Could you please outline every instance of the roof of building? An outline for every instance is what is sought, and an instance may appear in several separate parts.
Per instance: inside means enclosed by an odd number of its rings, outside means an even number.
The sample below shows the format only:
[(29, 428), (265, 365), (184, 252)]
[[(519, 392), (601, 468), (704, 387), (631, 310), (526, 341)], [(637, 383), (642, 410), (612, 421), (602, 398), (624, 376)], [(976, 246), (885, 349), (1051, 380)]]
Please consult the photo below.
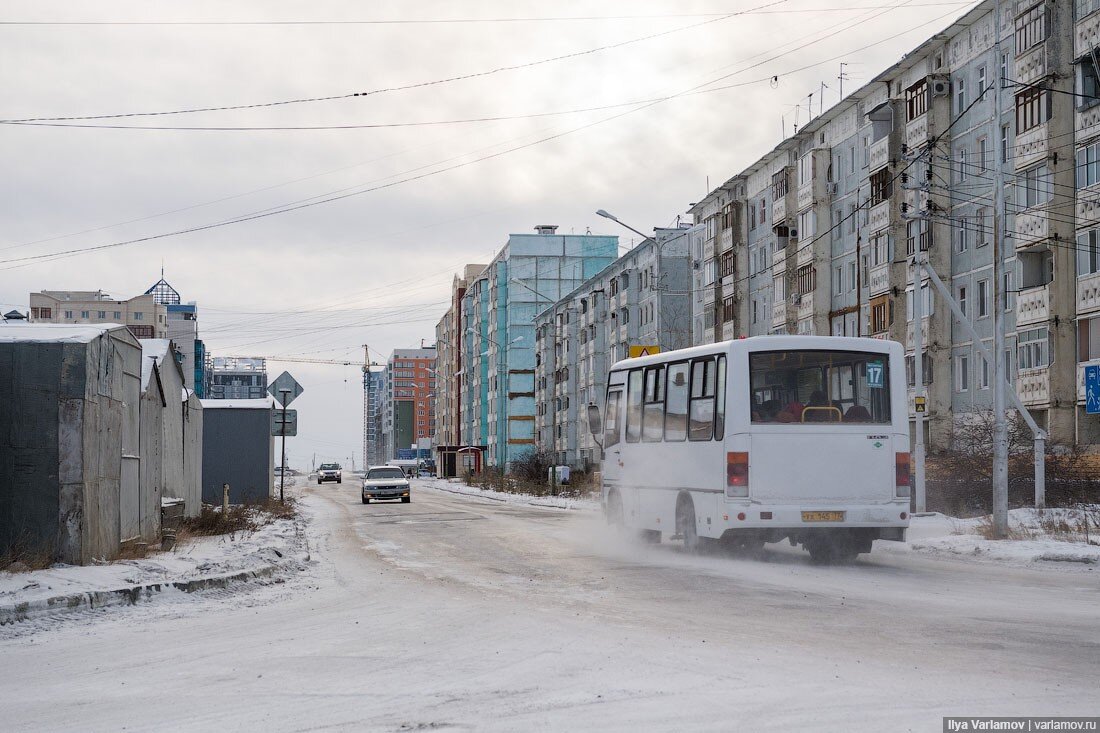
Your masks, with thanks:
[(112, 330), (126, 328), (117, 324), (74, 324), (28, 323), (20, 321), (0, 321), (0, 342), (9, 343), (17, 342), (70, 343), (87, 343)]
[(274, 399), (270, 397), (265, 398), (251, 399), (202, 399), (201, 403), (204, 410), (211, 409), (272, 409), (274, 404)]
[(147, 388), (152, 374), (154, 361), (158, 364), (162, 364), (170, 355), (171, 341), (167, 339), (139, 339), (142, 349), (141, 380), (141, 386), (143, 390)]
[(153, 295), (155, 302), (166, 305), (175, 305), (181, 302), (180, 294), (164, 279), (162, 269), (162, 277), (144, 293), (147, 295)]

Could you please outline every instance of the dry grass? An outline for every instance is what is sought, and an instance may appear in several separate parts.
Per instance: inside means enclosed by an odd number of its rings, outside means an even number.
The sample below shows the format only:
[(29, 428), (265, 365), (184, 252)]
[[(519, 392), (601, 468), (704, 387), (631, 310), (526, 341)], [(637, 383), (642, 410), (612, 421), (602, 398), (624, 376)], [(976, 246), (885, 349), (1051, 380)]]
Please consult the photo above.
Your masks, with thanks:
[(289, 497), (284, 504), (270, 498), (261, 502), (231, 505), (227, 513), (221, 512), (221, 507), (204, 504), (198, 517), (186, 519), (177, 534), (177, 546), (190, 537), (254, 532), (260, 528), (277, 520), (293, 518), (297, 513), (296, 501)]
[[(1023, 527), (1010, 525), (1007, 538), (1011, 540), (1037, 540), (1046, 539), (1073, 543), (1100, 544), (1100, 511), (1090, 507), (1084, 507), (1079, 510), (1076, 518), (1069, 517), (1063, 512), (1050, 512), (1038, 517), (1036, 527)], [(966, 534), (972, 532), (986, 539), (994, 539), (993, 534), (992, 516), (981, 516), (972, 530), (966, 530)]]
[(0, 571), (21, 572), (44, 569), (53, 564), (54, 560), (54, 554), (52, 550), (45, 547), (40, 543), (33, 541), (25, 536), (12, 543), (11, 548), (4, 554), (0, 556)]

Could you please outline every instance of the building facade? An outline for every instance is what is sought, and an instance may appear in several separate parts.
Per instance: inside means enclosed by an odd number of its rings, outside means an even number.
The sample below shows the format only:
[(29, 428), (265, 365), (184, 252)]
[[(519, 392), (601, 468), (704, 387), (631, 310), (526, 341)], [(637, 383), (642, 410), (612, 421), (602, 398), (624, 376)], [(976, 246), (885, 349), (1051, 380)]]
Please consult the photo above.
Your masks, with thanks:
[[(703, 289), (694, 314), (696, 343), (714, 339), (773, 333), (868, 336), (898, 340), (907, 345), (910, 386), (915, 372), (914, 328), (922, 329), (928, 440), (933, 449), (949, 447), (956, 427), (992, 406), (992, 369), (928, 279), (913, 284), (912, 259), (923, 256), (974, 325), (983, 344), (993, 347), (995, 309), (1005, 318), (1005, 369), (1023, 402), (1054, 443), (1091, 445), (1100, 441), (1100, 420), (1084, 411), (1083, 367), (1100, 361), (1100, 79), (1095, 48), (1100, 42), (1100, 2), (986, 1), (817, 118), (690, 208), (704, 235), (694, 246), (703, 263), (693, 285)], [(1004, 179), (1004, 210), (996, 210), (996, 180)], [(914, 298), (920, 298), (922, 322), (913, 324)], [(998, 269), (997, 247), (1004, 247), (1004, 270)]]
[(460, 437), (463, 445), (486, 446), (486, 464), (507, 470), (511, 461), (536, 448), (535, 317), (609, 265), (617, 258), (618, 240), (617, 236), (556, 234), (557, 226), (536, 226), (536, 234), (513, 234), (491, 263), (469, 283), (461, 302), (462, 372), (459, 384)]
[(363, 377), (364, 381), (364, 428), (363, 445), (364, 467), (385, 463), (383, 446), (380, 442), (380, 407), (383, 401), (384, 379), (381, 371), (365, 368)]
[(103, 325), (115, 323), (127, 326), (136, 338), (168, 338), (167, 307), (157, 302), (153, 294), (145, 294), (126, 300), (117, 300), (100, 290), (96, 291), (43, 291), (30, 294), (30, 322), (43, 323), (82, 324)]
[(552, 454), (556, 463), (587, 471), (601, 459), (599, 448), (587, 428), (585, 409), (591, 403), (602, 405), (609, 366), (629, 355), (632, 346), (669, 350), (692, 346), (693, 335), (691, 237), (698, 230), (690, 225), (673, 228), (657, 228), (653, 236), (619, 258), (539, 314), (535, 321), (536, 354), (535, 361), (536, 443), (541, 451)]
[(266, 368), (266, 360), (262, 358), (232, 357), (212, 357), (207, 368), (209, 374), (208, 399), (262, 399), (267, 397), (268, 379)]
[(435, 429), (436, 347), (423, 348), (394, 350), (387, 363), (384, 378), (384, 421), (386, 460), (418, 458), (418, 443), (424, 439), (431, 439)]
[(163, 271), (161, 279), (146, 291), (145, 295), (152, 295), (157, 303), (165, 306), (167, 319), (167, 338), (171, 339), (178, 350), (187, 388), (195, 391), (200, 399), (205, 397), (205, 377), (206, 357), (205, 344), (199, 339), (198, 326), (198, 308), (196, 302), (183, 303), (179, 293), (163, 278)]

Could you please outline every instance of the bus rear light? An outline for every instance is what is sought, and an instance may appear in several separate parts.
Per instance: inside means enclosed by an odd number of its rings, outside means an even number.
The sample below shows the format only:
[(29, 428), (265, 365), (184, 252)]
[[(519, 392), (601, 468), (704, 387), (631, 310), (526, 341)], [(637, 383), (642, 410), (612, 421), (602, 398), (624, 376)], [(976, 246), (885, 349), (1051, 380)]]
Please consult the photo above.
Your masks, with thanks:
[(908, 514), (905, 512), (901, 512), (899, 516), (900, 520), (905, 520), (908, 518)]
[(895, 467), (896, 471), (896, 497), (910, 497), (910, 454), (907, 452), (898, 452), (896, 455)]
[(748, 497), (749, 461), (748, 452), (727, 452), (727, 481), (726, 496), (731, 497)]
[(743, 522), (746, 518), (746, 514), (743, 512), (739, 513), (738, 512), (737, 519)]

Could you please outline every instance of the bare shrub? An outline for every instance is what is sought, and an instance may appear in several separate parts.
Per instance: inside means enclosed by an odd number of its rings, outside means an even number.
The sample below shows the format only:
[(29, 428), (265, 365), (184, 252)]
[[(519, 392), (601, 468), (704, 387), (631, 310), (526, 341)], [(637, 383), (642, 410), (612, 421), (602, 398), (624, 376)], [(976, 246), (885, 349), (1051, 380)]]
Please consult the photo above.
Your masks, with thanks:
[(285, 503), (269, 498), (259, 502), (231, 505), (228, 512), (222, 512), (221, 507), (204, 504), (198, 517), (185, 520), (183, 530), (186, 535), (203, 536), (253, 532), (279, 519), (293, 518), (297, 514), (296, 501), (292, 498), (288, 498)]

